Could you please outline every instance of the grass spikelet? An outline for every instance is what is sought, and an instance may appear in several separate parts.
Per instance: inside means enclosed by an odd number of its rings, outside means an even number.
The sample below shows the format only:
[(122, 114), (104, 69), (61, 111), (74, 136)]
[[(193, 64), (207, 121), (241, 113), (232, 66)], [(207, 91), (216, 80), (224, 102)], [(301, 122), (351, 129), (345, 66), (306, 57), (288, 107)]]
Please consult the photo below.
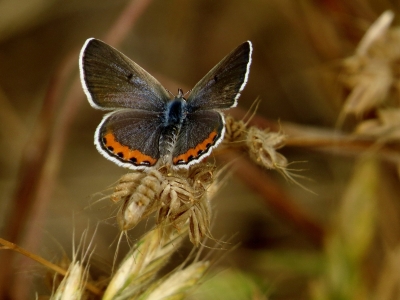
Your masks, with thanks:
[(293, 173), (293, 170), (289, 169), (289, 163), (286, 157), (277, 151), (285, 145), (286, 139), (286, 135), (281, 132), (271, 132), (267, 129), (262, 130), (253, 126), (248, 126), (249, 121), (245, 122), (242, 120), (238, 121), (230, 116), (226, 116), (226, 130), (227, 134), (224, 138), (227, 147), (240, 147), (247, 152), (251, 160), (257, 164), (267, 169), (277, 171), (288, 180), (294, 183), (304, 189), (312, 193), (315, 193), (297, 181), (296, 178), (303, 178), (303, 176)]
[(113, 194), (111, 195), (111, 199), (113, 202), (126, 201), (130, 198), (137, 187), (140, 183), (141, 179), (145, 176), (145, 173), (141, 172), (134, 172), (123, 175), (118, 182), (119, 183), (115, 186)]
[(247, 125), (242, 119), (238, 121), (228, 114), (225, 118), (225, 129), (224, 142), (227, 143), (231, 143), (230, 145), (236, 145), (232, 142), (238, 142), (242, 141), (242, 142), (246, 139), (246, 135)]
[(70, 264), (67, 273), (59, 285), (56, 291), (50, 299), (57, 300), (76, 300), (84, 298), (85, 290), (85, 283), (88, 277), (88, 269), (83, 266), (80, 261), (75, 261)]
[(111, 196), (112, 200), (118, 199), (124, 201), (121, 206), (117, 215), (117, 221), (119, 226), (122, 231), (126, 231), (131, 229), (136, 226), (139, 222), (157, 210), (156, 221), (158, 225), (165, 224), (172, 225), (176, 230), (181, 231), (186, 229), (187, 224), (189, 224), (189, 238), (196, 247), (205, 236), (211, 236), (209, 229), (210, 225), (211, 213), (209, 202), (208, 190), (214, 182), (214, 177), (215, 165), (204, 163), (200, 163), (193, 166), (188, 170), (167, 171), (167, 167), (159, 170), (153, 170), (140, 176), (136, 173), (128, 174), (123, 176), (116, 187), (114, 192)]
[(250, 127), (247, 134), (246, 142), (247, 150), (252, 161), (265, 168), (275, 170), (277, 171), (288, 180), (294, 183), (305, 190), (315, 193), (297, 181), (294, 177), (303, 178), (303, 176), (293, 173), (293, 170), (288, 168), (289, 163), (286, 157), (277, 151), (285, 145), (286, 136), (280, 132), (270, 132), (267, 130), (261, 130), (255, 127)]
[[(77, 248), (75, 248), (75, 243), (73, 239), (73, 252), (72, 261), (69, 265), (66, 273), (60, 283), (57, 282), (59, 277), (58, 275), (54, 275), (54, 283), (58, 285), (56, 290), (50, 299), (64, 300), (71, 299), (73, 300), (78, 299), (82, 299), (89, 296), (87, 288), (89, 288), (88, 284), (89, 274), (89, 261), (93, 252), (92, 247), (93, 239), (95, 235), (96, 231), (95, 231), (91, 240), (88, 245), (86, 250), (82, 250), (86, 245), (86, 241), (88, 230), (85, 230), (81, 237), (80, 242)], [(69, 260), (65, 257), (61, 261), (61, 265), (67, 265)], [(82, 254), (79, 260), (78, 257), (79, 253), (83, 253)]]
[(179, 235), (174, 231), (170, 231), (165, 228), (157, 227), (145, 235), (129, 252), (121, 263), (110, 282), (104, 294), (103, 299), (106, 300), (111, 299), (115, 300), (120, 299), (131, 299), (136, 297), (149, 285), (156, 274), (166, 263), (170, 257), (180, 244), (185, 235), (183, 230)]
[(281, 172), (284, 176), (293, 180), (287, 170), (288, 161), (283, 155), (276, 151), (285, 145), (286, 136), (280, 132), (271, 132), (267, 129), (263, 130), (253, 126), (248, 126), (248, 124), (253, 117), (257, 109), (259, 102), (258, 98), (253, 104), (254, 110), (253, 114), (249, 117), (246, 116), (251, 112), (249, 111), (244, 118), (248, 121), (234, 119), (232, 116), (226, 116), (224, 141), (228, 147), (233, 147), (238, 146), (246, 149), (251, 159), (257, 164), (268, 169), (273, 169)]
[(270, 132), (266, 130), (261, 130), (255, 127), (250, 127), (247, 135), (246, 144), (248, 148), (248, 152), (251, 159), (258, 164), (268, 169), (276, 169), (285, 168), (288, 163), (287, 159), (281, 154), (276, 151), (284, 145), (285, 139), (285, 135), (275, 132)]
[(163, 223), (170, 224), (180, 232), (186, 225), (189, 221), (189, 238), (194, 245), (198, 246), (201, 240), (206, 236), (211, 236), (209, 229), (210, 226), (211, 212), (209, 205), (209, 200), (208, 189), (211, 185), (214, 179), (213, 174), (215, 170), (215, 166), (207, 163), (203, 163), (194, 166), (185, 174), (180, 173), (170, 174), (163, 183), (163, 191), (161, 195), (161, 199), (162, 205), (159, 210), (157, 216), (157, 221), (159, 224)]
[[(117, 221), (119, 226), (122, 231), (128, 230), (134, 227), (145, 217), (151, 213), (156, 209), (156, 205), (154, 205), (158, 198), (161, 191), (161, 183), (163, 179), (163, 175), (157, 170), (152, 170), (148, 173), (145, 173), (144, 176), (133, 176), (133, 181), (128, 183), (124, 182), (122, 184), (126, 188), (122, 194), (123, 194), (126, 200), (121, 207), (117, 215)], [(115, 197), (115, 192), (111, 197), (111, 198)], [(121, 194), (119, 189), (116, 193)], [(116, 187), (117, 190), (121, 185), (121, 184)], [(138, 178), (141, 181), (137, 184)]]
[(262, 130), (252, 126), (249, 127), (247, 123), (242, 120), (237, 121), (231, 116), (226, 116), (226, 133), (223, 141), (226, 142), (228, 147), (235, 146), (239, 146), (245, 148), (252, 160), (259, 165), (267, 169), (284, 170), (288, 164), (287, 159), (281, 154), (275, 151), (285, 145), (286, 136), (280, 132), (269, 132), (269, 129)]
[(186, 297), (193, 287), (195, 287), (208, 269), (211, 264), (207, 261), (200, 261), (191, 264), (185, 268), (175, 271), (171, 274), (167, 276), (154, 284), (140, 297), (137, 299), (144, 300), (157, 300), (161, 299), (166, 300), (175, 300), (184, 299)]
[(400, 39), (399, 28), (389, 28), (394, 16), (393, 12), (387, 10), (372, 24), (360, 42), (356, 50), (354, 55), (344, 60), (342, 64), (342, 69), (341, 80), (344, 86), (349, 91), (342, 110), (342, 119), (345, 115), (352, 114), (360, 116), (364, 113), (380, 106), (389, 99), (393, 95), (392, 90), (396, 91), (399, 81), (398, 74), (394, 71), (400, 58), (400, 53), (398, 46)]

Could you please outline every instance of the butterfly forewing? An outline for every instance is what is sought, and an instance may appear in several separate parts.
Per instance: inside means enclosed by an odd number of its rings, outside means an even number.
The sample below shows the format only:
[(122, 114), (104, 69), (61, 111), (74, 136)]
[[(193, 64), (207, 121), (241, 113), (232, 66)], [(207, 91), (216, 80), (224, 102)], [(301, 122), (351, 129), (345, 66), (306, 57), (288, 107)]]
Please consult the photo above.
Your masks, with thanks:
[(112, 110), (118, 108), (128, 108), (141, 109), (151, 111), (163, 111), (166, 103), (169, 99), (168, 93), (157, 80), (138, 65), (117, 50), (99, 40), (91, 38), (87, 40), (81, 51), (80, 60), (80, 69), (82, 85), (90, 103), (94, 108), (108, 110)]
[(128, 109), (120, 109), (105, 116), (95, 132), (95, 144), (100, 153), (109, 159), (121, 166), (133, 169), (138, 169), (153, 166), (156, 164), (160, 156), (159, 149), (159, 141), (162, 131), (162, 127), (158, 117), (157, 113), (148, 111), (143, 111)]
[(193, 111), (200, 109), (200, 110), (215, 109), (225, 109), (236, 106), (240, 94), (247, 82), (251, 60), (252, 46), (250, 41), (247, 41), (239, 46), (224, 58), (199, 81), (192, 90), (188, 99), (189, 108)]

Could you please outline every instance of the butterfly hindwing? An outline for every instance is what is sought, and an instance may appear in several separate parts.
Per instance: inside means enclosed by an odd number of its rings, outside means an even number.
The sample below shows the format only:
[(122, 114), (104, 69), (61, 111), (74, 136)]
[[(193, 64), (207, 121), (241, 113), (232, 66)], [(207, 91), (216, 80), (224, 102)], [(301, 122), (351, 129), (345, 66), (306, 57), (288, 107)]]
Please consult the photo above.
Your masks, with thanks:
[(147, 110), (152, 111), (163, 111), (166, 103), (169, 99), (168, 93), (162, 85), (152, 76), (142, 68), (120, 52), (112, 47), (97, 39), (92, 38), (87, 40), (81, 51), (79, 63), (81, 76), (82, 85), (90, 103), (94, 108), (106, 110), (112, 110), (118, 108), (130, 108)]
[(162, 128), (158, 114), (154, 112), (126, 109), (120, 109), (105, 116), (95, 132), (95, 144), (98, 150), (102, 155), (121, 166), (133, 169), (142, 169), (153, 166), (156, 164), (160, 156), (159, 149), (159, 140), (162, 132)]
[(172, 160), (173, 165), (180, 167), (187, 167), (197, 162), (210, 154), (212, 149), (217, 146), (222, 139), (224, 132), (224, 120), (222, 114), (216, 111), (208, 110), (200, 110), (193, 113), (188, 114), (182, 125), (180, 132), (173, 151)]
[(188, 99), (189, 108), (193, 111), (200, 109), (200, 110), (215, 109), (225, 109), (236, 106), (240, 94), (247, 82), (251, 62), (252, 46), (251, 42), (248, 41), (240, 45), (224, 58), (199, 81), (192, 90)]

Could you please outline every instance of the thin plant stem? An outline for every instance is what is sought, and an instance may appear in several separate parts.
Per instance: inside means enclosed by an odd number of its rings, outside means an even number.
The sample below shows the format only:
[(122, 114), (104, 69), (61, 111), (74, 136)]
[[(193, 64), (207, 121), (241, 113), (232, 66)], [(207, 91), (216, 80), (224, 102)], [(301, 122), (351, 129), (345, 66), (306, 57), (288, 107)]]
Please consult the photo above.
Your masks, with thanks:
[[(0, 239), (0, 244), (1, 244), (6, 247), (2, 249), (7, 249), (12, 250), (21, 254), (37, 262), (51, 270), (63, 276), (65, 276), (67, 272), (68, 271), (55, 264), (50, 262), (42, 257), (32, 253), (20, 247), (15, 244), (1, 238)], [(88, 282), (87, 281), (85, 285), (87, 289), (88, 290), (94, 294), (100, 296), (102, 295), (102, 291), (98, 288), (92, 284)]]

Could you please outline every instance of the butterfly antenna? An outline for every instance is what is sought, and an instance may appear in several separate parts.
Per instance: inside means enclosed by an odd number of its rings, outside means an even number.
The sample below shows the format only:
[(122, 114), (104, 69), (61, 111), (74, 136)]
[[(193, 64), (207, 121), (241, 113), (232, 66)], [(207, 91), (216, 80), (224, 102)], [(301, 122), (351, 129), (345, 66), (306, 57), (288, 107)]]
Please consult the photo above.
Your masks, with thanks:
[(188, 90), (183, 96), (184, 98), (187, 94), (191, 93), (192, 89)]
[(172, 92), (167, 89), (165, 90), (174, 97), (176, 96), (172, 93)]

